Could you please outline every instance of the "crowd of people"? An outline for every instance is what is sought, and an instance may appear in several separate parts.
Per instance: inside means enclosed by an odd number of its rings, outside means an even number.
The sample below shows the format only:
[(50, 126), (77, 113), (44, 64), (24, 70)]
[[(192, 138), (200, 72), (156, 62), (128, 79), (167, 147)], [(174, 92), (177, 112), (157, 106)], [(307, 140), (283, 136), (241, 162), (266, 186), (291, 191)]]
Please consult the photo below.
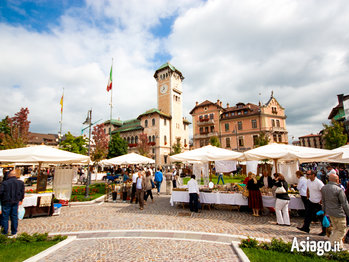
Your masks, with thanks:
[[(290, 186), (297, 188), (301, 197), (305, 209), (303, 213), (304, 219), (303, 226), (297, 227), (301, 232), (309, 233), (311, 223), (318, 220), (323, 221), (324, 216), (329, 219), (331, 226), (332, 233), (321, 223), (321, 229), (320, 236), (329, 235), (331, 243), (335, 241), (343, 248), (343, 240), (349, 242), (349, 234), (347, 234), (347, 225), (349, 225), (349, 177), (348, 172), (343, 165), (337, 168), (330, 165), (326, 166), (327, 172), (323, 169), (317, 170), (317, 165), (313, 165), (307, 170), (300, 170), (296, 172), (298, 183)], [(275, 204), (276, 224), (282, 226), (290, 226), (289, 207), (290, 198), (288, 194), (289, 186), (283, 175), (279, 173), (274, 173), (272, 177), (266, 170), (258, 180), (256, 175), (250, 172), (243, 183), (246, 184), (248, 191), (248, 206), (253, 212), (253, 216), (259, 216), (263, 206), (261, 188), (270, 188), (276, 200)]]

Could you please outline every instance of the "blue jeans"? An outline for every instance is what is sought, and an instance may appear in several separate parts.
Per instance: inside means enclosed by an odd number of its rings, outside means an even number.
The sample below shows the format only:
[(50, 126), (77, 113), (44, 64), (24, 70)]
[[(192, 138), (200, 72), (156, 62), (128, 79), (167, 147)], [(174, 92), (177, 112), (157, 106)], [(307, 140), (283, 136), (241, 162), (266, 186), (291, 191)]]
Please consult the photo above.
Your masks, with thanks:
[(155, 184), (156, 182), (157, 192), (160, 193), (160, 189), (161, 185), (162, 182), (160, 182), (156, 181)]
[(11, 234), (14, 235), (17, 233), (18, 223), (18, 203), (14, 204), (6, 204), (2, 205), (2, 225), (3, 227), (2, 234), (8, 234), (9, 222), (9, 217), (11, 220)]
[(224, 186), (225, 183), (224, 182), (223, 175), (219, 175), (218, 178), (217, 186), (219, 183), (221, 179)]

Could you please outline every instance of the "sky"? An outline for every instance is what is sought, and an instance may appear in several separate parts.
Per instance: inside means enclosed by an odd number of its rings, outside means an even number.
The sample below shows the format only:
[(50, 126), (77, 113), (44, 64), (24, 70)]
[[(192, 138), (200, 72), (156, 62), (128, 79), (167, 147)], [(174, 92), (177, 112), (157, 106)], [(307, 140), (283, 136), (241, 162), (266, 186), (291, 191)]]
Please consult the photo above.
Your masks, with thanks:
[(337, 105), (337, 94), (348, 94), (349, 78), (349, 6), (346, 0), (243, 0), (175, 0), (98, 0), (0, 0), (0, 118), (13, 115), (23, 107), (29, 108), (30, 131), (44, 133), (58, 133), (60, 117), (60, 99), (64, 90), (63, 133), (70, 132), (79, 136), (88, 110), (92, 108), (92, 121), (100, 123), (110, 118), (110, 94), (106, 90), (111, 65), (113, 60), (113, 118), (124, 120), (135, 118), (146, 110), (157, 107), (155, 70), (168, 61), (182, 72), (185, 78), (183, 84), (183, 115), (191, 121), (190, 111), (197, 102), (222, 100), (224, 104), (268, 102), (272, 91), (277, 100), (285, 109), (290, 142), (301, 136), (321, 131), (323, 123), (328, 123), (328, 116), (332, 108)]

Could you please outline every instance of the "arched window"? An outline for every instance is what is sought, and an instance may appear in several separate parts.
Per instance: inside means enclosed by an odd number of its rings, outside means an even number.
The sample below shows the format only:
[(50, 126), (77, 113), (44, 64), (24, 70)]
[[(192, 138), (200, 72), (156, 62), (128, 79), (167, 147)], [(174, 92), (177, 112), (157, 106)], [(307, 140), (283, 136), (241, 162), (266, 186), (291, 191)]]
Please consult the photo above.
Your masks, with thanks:
[(152, 142), (155, 142), (155, 135), (153, 135), (152, 138)]
[(152, 126), (155, 126), (155, 119), (153, 117), (152, 122)]
[(134, 137), (132, 135), (131, 140), (131, 144), (134, 144)]
[(148, 120), (145, 120), (145, 127), (148, 127)]
[(136, 136), (135, 139), (135, 143), (138, 144), (138, 136)]
[(148, 142), (151, 142), (151, 136), (148, 137)]
[(164, 144), (167, 144), (167, 138), (165, 134), (164, 139)]
[(130, 137), (127, 137), (127, 142), (130, 143)]

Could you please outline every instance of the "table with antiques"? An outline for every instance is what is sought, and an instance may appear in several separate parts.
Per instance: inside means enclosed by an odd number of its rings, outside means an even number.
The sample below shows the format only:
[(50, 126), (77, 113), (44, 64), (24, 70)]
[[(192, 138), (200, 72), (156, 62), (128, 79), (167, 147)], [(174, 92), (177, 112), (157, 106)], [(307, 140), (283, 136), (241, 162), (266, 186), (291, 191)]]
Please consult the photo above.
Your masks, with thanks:
[(51, 193), (46, 193), (28, 194), (26, 193), (22, 204), (25, 209), (25, 213), (24, 218), (39, 216), (48, 216), (52, 215), (54, 211), (53, 202), (53, 194)]

